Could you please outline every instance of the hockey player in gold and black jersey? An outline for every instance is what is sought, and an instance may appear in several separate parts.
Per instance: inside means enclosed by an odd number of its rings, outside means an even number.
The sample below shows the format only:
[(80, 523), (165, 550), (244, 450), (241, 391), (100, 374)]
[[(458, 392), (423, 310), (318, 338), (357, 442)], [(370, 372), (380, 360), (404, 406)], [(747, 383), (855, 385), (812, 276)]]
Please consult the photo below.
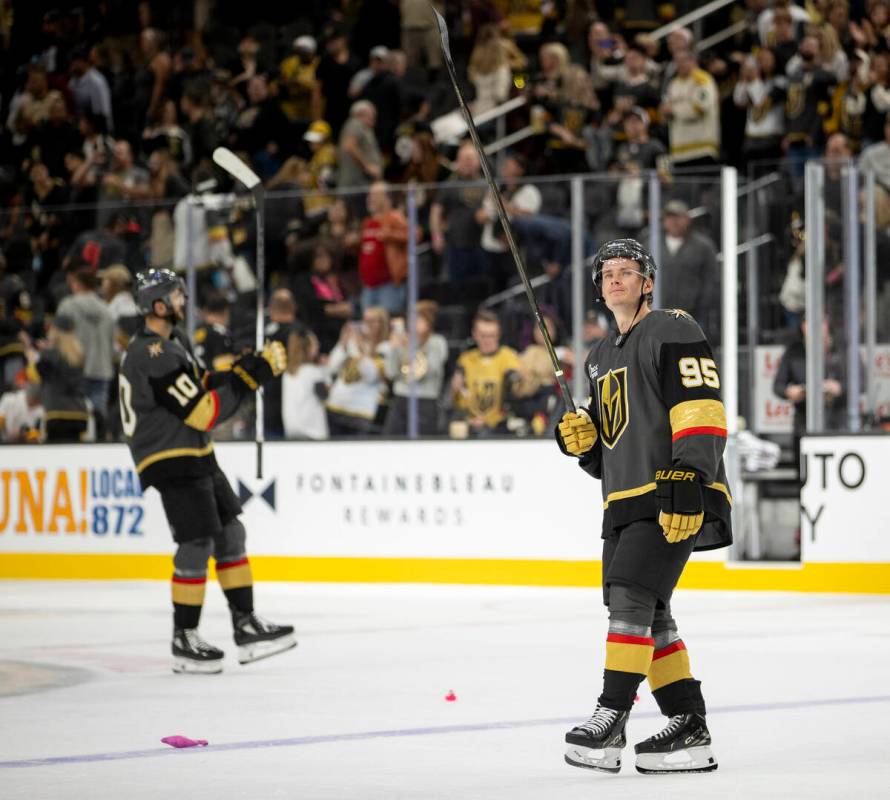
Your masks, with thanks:
[(603, 589), (609, 616), (603, 689), (592, 717), (566, 734), (566, 762), (611, 773), (620, 769), (625, 727), (639, 685), (646, 677), (659, 707), (670, 720), (664, 730), (635, 746), (637, 770), (648, 773), (701, 772), (716, 769), (699, 681), (692, 676), (688, 654), (671, 613), (670, 598), (692, 551), (723, 547), (731, 543), (730, 502), (722, 459), (726, 436), (726, 418), (720, 395), (720, 379), (710, 347), (697, 323), (682, 310), (652, 310), (650, 306), (656, 268), (650, 254), (634, 239), (620, 239), (604, 244), (595, 257), (593, 278), (619, 329), (593, 345), (585, 363), (591, 396), (588, 408), (565, 414), (557, 429), (557, 440), (564, 453), (578, 458), (581, 468), (601, 480), (604, 504)]
[(272, 624), (254, 614), (251, 570), (245, 547), (245, 529), (239, 519), (241, 505), (215, 459), (210, 433), (216, 424), (233, 414), (243, 400), (284, 369), (286, 358), (282, 345), (273, 342), (261, 352), (244, 354), (225, 372), (208, 372), (200, 367), (185, 336), (175, 326), (183, 318), (186, 295), (180, 279), (170, 270), (152, 269), (137, 275), (137, 304), (146, 321), (133, 337), (120, 366), (119, 391), (122, 427), (144, 489), (153, 486), (159, 491), (177, 548), (172, 579), (174, 672), (220, 673), (224, 652), (203, 641), (197, 631), (204, 598), (208, 561), (214, 556), (218, 579), (229, 603), (240, 664), (248, 663), (296, 646), (292, 627)]

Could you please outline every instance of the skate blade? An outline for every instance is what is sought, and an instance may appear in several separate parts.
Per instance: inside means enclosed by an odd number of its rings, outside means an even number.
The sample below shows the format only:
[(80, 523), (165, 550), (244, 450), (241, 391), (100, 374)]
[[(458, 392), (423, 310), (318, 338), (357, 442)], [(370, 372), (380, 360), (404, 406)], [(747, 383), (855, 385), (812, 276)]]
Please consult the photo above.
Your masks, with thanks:
[(238, 662), (243, 665), (254, 662), (284, 652), (297, 646), (297, 642), (293, 634), (288, 634), (277, 639), (257, 642), (239, 646), (238, 649)]
[(718, 768), (718, 764), (709, 746), (700, 746), (677, 751), (670, 753), (647, 753), (637, 754), (636, 761), (636, 768), (638, 772), (645, 774), (693, 773), (714, 771)]
[(179, 674), (217, 674), (223, 672), (223, 661), (220, 659), (209, 661), (199, 661), (178, 657), (174, 657), (173, 672)]
[(569, 744), (566, 749), (565, 756), (566, 763), (570, 765), (614, 774), (619, 772), (621, 768), (621, 749), (612, 747), (595, 749), (573, 744)]

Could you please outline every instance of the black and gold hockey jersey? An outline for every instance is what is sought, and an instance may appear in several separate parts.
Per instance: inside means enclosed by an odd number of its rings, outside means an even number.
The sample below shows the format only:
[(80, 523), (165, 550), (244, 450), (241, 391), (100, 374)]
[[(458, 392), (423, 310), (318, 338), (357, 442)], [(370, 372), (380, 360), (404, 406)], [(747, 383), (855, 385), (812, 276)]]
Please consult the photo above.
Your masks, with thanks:
[(218, 323), (204, 323), (195, 330), (194, 339), (194, 354), (203, 369), (213, 371), (224, 371), (230, 369), (236, 357), (233, 338), (226, 327)]
[(702, 479), (705, 517), (701, 532), (695, 536), (695, 550), (720, 548), (731, 543), (730, 496), (722, 459), (727, 434), (725, 412), (720, 396), (720, 379), (710, 347), (697, 323), (683, 311), (656, 310), (647, 314), (621, 342), (614, 332), (592, 346), (585, 365), (590, 387), (590, 412), (599, 432), (595, 447), (580, 459), (581, 467), (602, 481), (604, 506), (603, 537), (635, 520), (658, 518), (655, 496), (657, 471), (668, 469), (694, 470)]
[(170, 339), (165, 339), (144, 326), (131, 340), (120, 366), (119, 391), (122, 427), (139, 475), (143, 488), (184, 477), (211, 474), (217, 467), (209, 430), (235, 412), (244, 393), (231, 378), (232, 373), (207, 373), (199, 366), (184, 335), (175, 328)]

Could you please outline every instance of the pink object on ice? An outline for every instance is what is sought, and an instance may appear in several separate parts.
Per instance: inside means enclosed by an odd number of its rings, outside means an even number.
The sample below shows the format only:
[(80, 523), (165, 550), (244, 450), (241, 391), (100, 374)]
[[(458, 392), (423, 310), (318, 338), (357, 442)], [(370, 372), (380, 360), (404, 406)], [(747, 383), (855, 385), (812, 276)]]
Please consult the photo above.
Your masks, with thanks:
[(444, 697), (447, 702), (453, 702), (457, 700), (457, 696), (454, 694), (453, 690), (450, 690), (448, 694)]
[(195, 740), (179, 735), (175, 735), (173, 736), (168, 736), (161, 739), (161, 742), (169, 745), (175, 748), (185, 748), (199, 746), (207, 746), (209, 741), (201, 739)]

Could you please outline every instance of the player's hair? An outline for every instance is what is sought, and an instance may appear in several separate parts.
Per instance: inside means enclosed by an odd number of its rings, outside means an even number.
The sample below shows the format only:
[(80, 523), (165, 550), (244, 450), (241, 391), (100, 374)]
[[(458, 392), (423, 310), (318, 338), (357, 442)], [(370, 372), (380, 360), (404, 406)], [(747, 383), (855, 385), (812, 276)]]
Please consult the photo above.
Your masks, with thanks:
[(486, 309), (479, 309), (476, 313), (473, 319), (473, 326), (480, 322), (485, 323), (496, 323), (500, 328), (501, 324), (499, 316), (493, 311)]

